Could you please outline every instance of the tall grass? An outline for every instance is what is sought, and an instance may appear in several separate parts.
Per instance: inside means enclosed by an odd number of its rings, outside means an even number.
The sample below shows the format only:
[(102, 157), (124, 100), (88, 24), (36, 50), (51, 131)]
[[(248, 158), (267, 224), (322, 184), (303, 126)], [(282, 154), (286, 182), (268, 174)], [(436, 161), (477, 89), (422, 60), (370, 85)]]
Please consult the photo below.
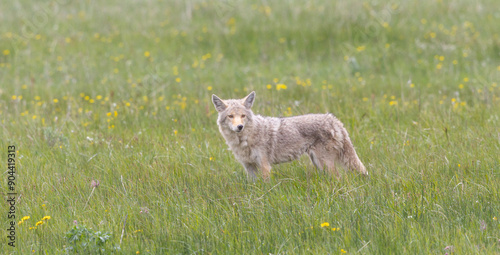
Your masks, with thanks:
[[(31, 216), (17, 227), (18, 246), (12, 249), (4, 238), (1, 247), (4, 254), (61, 254), (71, 245), (65, 235), (75, 225), (113, 234), (105, 245), (105, 252), (149, 254), (205, 253), (228, 254), (240, 253), (393, 254), (491, 254), (500, 253), (500, 119), (500, 40), (498, 32), (500, 3), (490, 0), (472, 3), (466, 0), (405, 2), (365, 1), (138, 1), (53, 1), (5, 1), (0, 12), (0, 103), (2, 159), (6, 162), (7, 145), (17, 146), (17, 218)], [(233, 158), (216, 126), (216, 112), (209, 98), (213, 92), (222, 98), (242, 98), (254, 89), (257, 94), (254, 113), (281, 117), (316, 112), (331, 112), (344, 122), (359, 155), (371, 174), (368, 179), (346, 171), (339, 180), (314, 169), (307, 158), (273, 167), (271, 181), (248, 182), (243, 167)], [(2, 202), (2, 215), (8, 211), (7, 204)], [(50, 218), (34, 228), (44, 215)], [(2, 227), (11, 220), (1, 216)]]

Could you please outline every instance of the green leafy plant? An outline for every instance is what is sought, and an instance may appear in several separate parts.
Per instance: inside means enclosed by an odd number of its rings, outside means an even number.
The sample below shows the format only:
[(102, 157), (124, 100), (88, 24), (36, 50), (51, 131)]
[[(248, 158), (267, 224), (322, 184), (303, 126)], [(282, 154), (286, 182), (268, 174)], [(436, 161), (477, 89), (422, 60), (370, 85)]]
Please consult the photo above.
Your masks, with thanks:
[(66, 247), (66, 252), (71, 254), (72, 253), (82, 253), (99, 254), (108, 253), (112, 251), (112, 249), (109, 249), (108, 241), (112, 236), (110, 232), (103, 232), (99, 231), (93, 232), (92, 229), (89, 229), (85, 226), (75, 226), (66, 233), (67, 241), (69, 242), (69, 246)]

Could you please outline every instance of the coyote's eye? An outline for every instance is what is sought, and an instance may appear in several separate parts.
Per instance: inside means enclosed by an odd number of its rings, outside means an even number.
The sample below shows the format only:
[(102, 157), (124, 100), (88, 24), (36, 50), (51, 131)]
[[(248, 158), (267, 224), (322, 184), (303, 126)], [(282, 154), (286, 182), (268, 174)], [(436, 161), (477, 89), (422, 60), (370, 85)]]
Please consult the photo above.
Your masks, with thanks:
[(245, 118), (246, 116), (247, 115), (242, 115), (241, 118)]
[(227, 115), (229, 116), (227, 117), (232, 119), (234, 116), (232, 115)]

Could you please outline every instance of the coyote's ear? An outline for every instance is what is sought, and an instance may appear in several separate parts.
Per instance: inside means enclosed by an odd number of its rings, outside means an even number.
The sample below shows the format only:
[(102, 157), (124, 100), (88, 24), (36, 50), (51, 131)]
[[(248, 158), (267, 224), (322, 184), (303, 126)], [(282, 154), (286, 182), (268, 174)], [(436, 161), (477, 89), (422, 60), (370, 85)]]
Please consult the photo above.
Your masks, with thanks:
[(212, 96), (212, 101), (217, 111), (220, 112), (224, 111), (227, 107), (227, 105), (218, 97), (214, 94)]
[(250, 94), (243, 99), (244, 101), (243, 105), (248, 109), (250, 109), (252, 106), (254, 102), (255, 96), (255, 91), (252, 91)]

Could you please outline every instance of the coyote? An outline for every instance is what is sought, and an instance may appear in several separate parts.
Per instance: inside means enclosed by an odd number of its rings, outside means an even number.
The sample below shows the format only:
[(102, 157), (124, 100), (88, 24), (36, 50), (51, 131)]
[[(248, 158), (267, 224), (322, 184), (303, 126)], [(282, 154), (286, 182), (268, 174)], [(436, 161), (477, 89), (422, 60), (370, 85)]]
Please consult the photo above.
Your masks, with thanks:
[(262, 169), (262, 177), (267, 180), (270, 176), (271, 164), (283, 163), (297, 159), (306, 152), (314, 165), (319, 169), (338, 174), (335, 168), (334, 160), (349, 169), (356, 170), (361, 174), (368, 175), (366, 168), (359, 159), (349, 137), (348, 133), (341, 122), (332, 113), (322, 114), (310, 114), (298, 116), (281, 118), (254, 115), (251, 109), (255, 98), (255, 91), (242, 99), (235, 99), (223, 100), (212, 94), (212, 101), (218, 113), (218, 118), (217, 122), (220, 132), (236, 158), (244, 167), (249, 178), (255, 180), (258, 168)]

